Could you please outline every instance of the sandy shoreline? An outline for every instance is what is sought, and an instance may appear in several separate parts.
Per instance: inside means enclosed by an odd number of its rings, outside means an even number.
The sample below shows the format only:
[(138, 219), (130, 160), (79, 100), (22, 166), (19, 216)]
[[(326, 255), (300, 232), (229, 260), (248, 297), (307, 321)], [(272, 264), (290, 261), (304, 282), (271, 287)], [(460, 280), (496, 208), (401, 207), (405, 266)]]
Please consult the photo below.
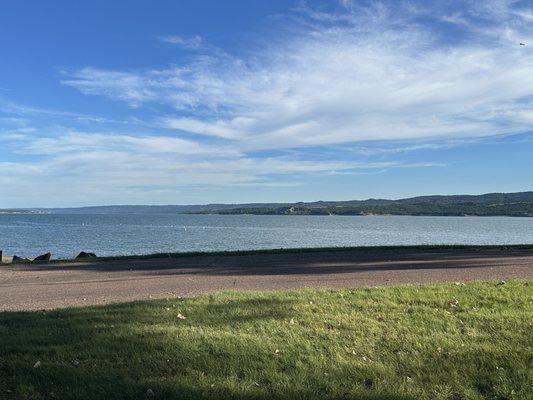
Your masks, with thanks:
[(442, 249), (410, 248), (398, 249), (369, 248), (356, 250), (304, 251), (278, 253), (274, 252), (239, 255), (200, 255), (187, 257), (169, 258), (123, 259), (103, 261), (52, 262), (48, 264), (6, 265), (0, 267), (0, 310), (36, 310), (178, 296), (185, 296), (228, 289), (241, 290), (269, 290), (314, 287), (329, 287), (333, 288), (447, 281), (465, 281), (483, 279), (533, 278), (533, 249)]

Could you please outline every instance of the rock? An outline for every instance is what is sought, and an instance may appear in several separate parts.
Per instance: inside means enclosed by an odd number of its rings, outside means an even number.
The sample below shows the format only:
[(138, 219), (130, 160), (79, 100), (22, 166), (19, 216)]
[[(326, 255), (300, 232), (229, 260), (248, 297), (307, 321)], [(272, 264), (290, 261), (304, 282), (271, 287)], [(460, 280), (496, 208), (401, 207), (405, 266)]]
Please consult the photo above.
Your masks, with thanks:
[(49, 262), (52, 256), (50, 252), (47, 253), (42, 255), (41, 255), (33, 259), (35, 260), (32, 261), (37, 262)]
[(16, 255), (14, 255), (12, 259), (12, 263), (25, 263), (30, 262), (30, 260), (26, 258), (20, 257)]
[(96, 258), (96, 254), (94, 253), (90, 253), (82, 251), (76, 257), (76, 259), (91, 258)]

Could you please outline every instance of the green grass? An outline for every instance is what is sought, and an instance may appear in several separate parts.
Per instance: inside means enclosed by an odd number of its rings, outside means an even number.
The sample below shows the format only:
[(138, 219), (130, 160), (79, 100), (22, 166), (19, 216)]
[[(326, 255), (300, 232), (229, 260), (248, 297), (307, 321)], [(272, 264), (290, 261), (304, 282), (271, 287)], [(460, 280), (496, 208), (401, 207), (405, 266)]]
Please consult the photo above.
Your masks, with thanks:
[(226, 292), (214, 295), (42, 312), (0, 313), (0, 398), (115, 399), (180, 399), (185, 398), (214, 399), (389, 399), (393, 400), (422, 399), (529, 399), (533, 392), (533, 302), (532, 281), (514, 280), (502, 284), (498, 282), (474, 282), (465, 284), (440, 284), (345, 290), (305, 290), (281, 292)]

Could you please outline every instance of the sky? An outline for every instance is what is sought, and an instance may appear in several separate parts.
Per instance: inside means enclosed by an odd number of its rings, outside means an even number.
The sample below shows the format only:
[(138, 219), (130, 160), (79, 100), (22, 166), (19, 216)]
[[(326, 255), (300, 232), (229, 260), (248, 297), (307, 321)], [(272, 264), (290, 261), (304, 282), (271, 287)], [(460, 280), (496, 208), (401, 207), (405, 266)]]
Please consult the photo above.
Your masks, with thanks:
[(0, 1), (0, 207), (56, 207), (115, 204), (182, 204), (309, 201), (407, 197), (430, 194), (471, 194), (533, 190), (533, 4), (531, 0), (443, 1), (375, 1), (207, 0), (111, 1)]

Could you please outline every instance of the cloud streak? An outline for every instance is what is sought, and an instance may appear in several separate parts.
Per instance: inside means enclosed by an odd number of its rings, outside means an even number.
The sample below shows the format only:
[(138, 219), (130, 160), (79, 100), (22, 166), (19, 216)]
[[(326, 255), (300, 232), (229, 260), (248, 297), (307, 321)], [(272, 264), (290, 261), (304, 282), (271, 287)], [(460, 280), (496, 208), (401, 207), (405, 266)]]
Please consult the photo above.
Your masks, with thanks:
[(20, 161), (0, 161), (0, 184), (7, 190), (3, 195), (4, 202), (29, 191), (41, 199), (36, 203), (23, 203), (27, 205), (40, 205), (69, 204), (73, 205), (86, 204), (88, 198), (94, 204), (144, 202), (176, 202), (176, 198), (184, 199), (191, 190), (224, 189), (231, 187), (295, 187), (309, 179), (330, 176), (353, 176), (381, 174), (395, 168), (424, 168), (441, 166), (433, 163), (419, 164), (408, 164), (396, 161), (358, 161), (351, 158), (340, 159), (325, 157), (321, 160), (306, 154), (249, 154), (228, 143), (214, 144), (170, 136), (138, 134), (121, 134), (114, 132), (83, 132), (61, 127), (45, 131), (24, 126), (0, 133), (0, 145), (9, 159), (14, 157)]
[(435, 163), (413, 164), (390, 161), (321, 160), (285, 155), (258, 157), (236, 151), (232, 146), (199, 144), (193, 141), (163, 136), (137, 136), (99, 133), (72, 132), (36, 139), (30, 135), (0, 136), (0, 144), (12, 148), (12, 153), (30, 157), (26, 162), (0, 162), (0, 184), (10, 189), (9, 193), (17, 193), (31, 187), (36, 189), (36, 193), (49, 199), (58, 199), (66, 193), (71, 201), (83, 200), (84, 196), (98, 203), (107, 203), (129, 198), (133, 193), (137, 199), (149, 200), (149, 194), (161, 196), (151, 202), (168, 201), (191, 188), (198, 187), (264, 186), (268, 187), (298, 185), (298, 181), (311, 176), (379, 174), (394, 168), (422, 168), (443, 166)]
[[(86, 68), (76, 72), (63, 82), (86, 93), (124, 101), (136, 107), (146, 104), (160, 104), (173, 107), (176, 112), (161, 119), (165, 127), (200, 135), (217, 137), (239, 141), (243, 149), (273, 149), (381, 140), (478, 137), (522, 132), (530, 128), (533, 89), (533, 53), (518, 44), (517, 37), (531, 38), (532, 30), (528, 20), (528, 10), (514, 9), (502, 2), (490, 2), (483, 8), (474, 8), (462, 14), (445, 15), (439, 23), (467, 31), (471, 35), (457, 43), (446, 43), (441, 34), (418, 22), (426, 10), (408, 13), (405, 9), (398, 12), (379, 2), (362, 11), (350, 2), (342, 13), (319, 13), (308, 9), (300, 18), (312, 23), (262, 49), (261, 53), (242, 58), (216, 54), (198, 57), (194, 62), (158, 70), (123, 72)], [(483, 30), (481, 21), (491, 21), (491, 27)], [(501, 36), (494, 38), (494, 32), (506, 32)]]
[(196, 49), (201, 47), (203, 43), (203, 40), (201, 36), (197, 35), (190, 37), (185, 37), (174, 35), (168, 36), (160, 36), (158, 39), (163, 42), (179, 46), (185, 48), (192, 49)]

